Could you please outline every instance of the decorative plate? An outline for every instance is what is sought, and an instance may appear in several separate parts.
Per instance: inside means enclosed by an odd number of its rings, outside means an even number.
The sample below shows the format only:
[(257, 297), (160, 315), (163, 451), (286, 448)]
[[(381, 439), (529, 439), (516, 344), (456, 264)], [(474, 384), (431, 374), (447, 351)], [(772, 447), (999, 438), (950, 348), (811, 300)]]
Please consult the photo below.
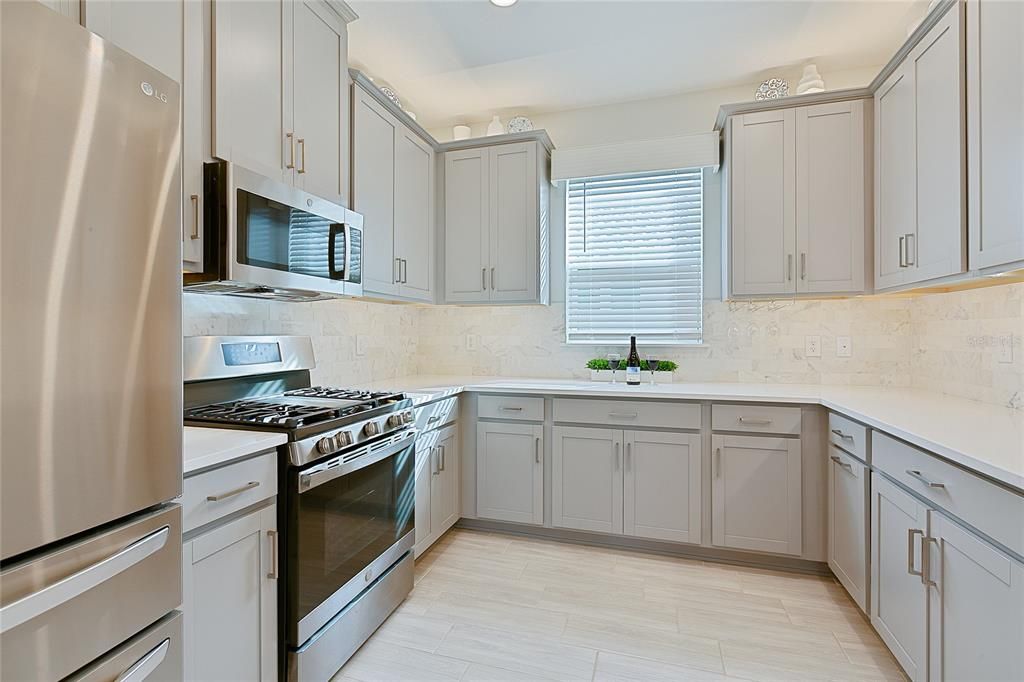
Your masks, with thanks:
[(400, 108), (402, 107), (401, 102), (396, 92), (388, 85), (383, 85), (379, 85), (380, 92), (383, 94), (397, 106)]
[(534, 130), (534, 124), (530, 119), (524, 116), (515, 116), (509, 120), (506, 127), (507, 133), (518, 133), (530, 131)]
[(764, 100), (772, 100), (788, 96), (789, 92), (789, 87), (787, 81), (781, 78), (770, 78), (761, 84), (755, 94), (755, 100), (759, 101)]

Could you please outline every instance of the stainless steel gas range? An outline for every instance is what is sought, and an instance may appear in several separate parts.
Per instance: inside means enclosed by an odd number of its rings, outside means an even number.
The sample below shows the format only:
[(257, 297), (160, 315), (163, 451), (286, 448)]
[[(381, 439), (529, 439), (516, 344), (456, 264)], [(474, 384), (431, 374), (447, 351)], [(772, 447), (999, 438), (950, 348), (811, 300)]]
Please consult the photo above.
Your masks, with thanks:
[(283, 679), (328, 680), (410, 592), (413, 582), (415, 432), (411, 400), (403, 395), (311, 386), (310, 371), (316, 366), (309, 337), (296, 336), (212, 337), (185, 338), (185, 421), (186, 425), (285, 432), (289, 441), (279, 448), (279, 521), (282, 564), (279, 585), (279, 657)]

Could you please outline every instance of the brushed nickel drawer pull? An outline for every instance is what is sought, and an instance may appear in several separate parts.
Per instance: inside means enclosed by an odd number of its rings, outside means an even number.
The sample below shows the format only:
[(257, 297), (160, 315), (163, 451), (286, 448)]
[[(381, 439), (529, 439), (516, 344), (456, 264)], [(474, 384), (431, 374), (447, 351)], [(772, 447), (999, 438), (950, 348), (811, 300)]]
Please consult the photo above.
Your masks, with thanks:
[(286, 169), (295, 169), (295, 140), (293, 132), (289, 132), (285, 134), (289, 144), (290, 154), (289, 161), (286, 165)]
[(482, 290), (486, 290), (487, 288), (487, 273), (486, 275), (487, 270), (486, 268), (482, 268)]
[(306, 146), (304, 138), (297, 138), (297, 142), (300, 146), (300, 167), (296, 170), (300, 174), (304, 174), (306, 171), (305, 154)]
[(744, 417), (742, 416), (738, 418), (739, 422), (743, 424), (756, 425), (761, 425), (765, 426), (773, 423), (773, 419), (762, 418), (758, 418)]
[(523, 411), (523, 407), (519, 406), (520, 407), (500, 406), (499, 408), (500, 410), (509, 411)]
[(240, 494), (248, 490), (253, 489), (261, 485), (260, 481), (251, 481), (243, 486), (226, 492), (214, 495), (209, 495), (206, 499), (213, 502), (220, 501)]
[(279, 576), (278, 540), (278, 534), (276, 530), (267, 530), (267, 536), (271, 543), (271, 570), (267, 574), (267, 579), (277, 579)]
[(607, 415), (611, 418), (622, 419), (634, 419), (638, 418), (638, 413), (625, 413), (611, 412)]
[(535, 463), (541, 463), (542, 459), (541, 460), (540, 444), (541, 440), (538, 436), (535, 440)]
[(721, 449), (719, 446), (715, 451), (715, 457), (712, 463), (714, 472), (714, 477), (716, 478), (720, 477), (721, 471)]
[(831, 432), (839, 437), (844, 440), (854, 441), (854, 436), (846, 434), (839, 429), (831, 429)]
[(840, 457), (833, 455), (829, 458), (841, 467), (852, 473), (852, 465), (848, 463), (843, 461)]
[(905, 236), (898, 236), (898, 263), (899, 267), (907, 267), (906, 258), (905, 240)]
[(945, 489), (945, 484), (932, 481), (927, 478), (918, 470), (907, 469), (906, 473), (930, 488)]
[(438, 415), (434, 415), (436, 416), (430, 416), (428, 419), (428, 423), (434, 423), (441, 420), (442, 417)]

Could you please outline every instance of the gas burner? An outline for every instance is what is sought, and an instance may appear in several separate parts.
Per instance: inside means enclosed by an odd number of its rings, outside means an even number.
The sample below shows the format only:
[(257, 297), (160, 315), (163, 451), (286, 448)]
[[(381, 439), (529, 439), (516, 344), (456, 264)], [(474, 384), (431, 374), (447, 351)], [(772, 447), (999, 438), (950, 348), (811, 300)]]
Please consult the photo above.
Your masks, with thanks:
[(276, 426), (291, 429), (333, 419), (350, 413), (344, 410), (329, 407), (242, 400), (196, 407), (185, 410), (185, 419), (200, 421)]
[(386, 392), (375, 392), (362, 390), (344, 389), (329, 387), (316, 386), (288, 391), (283, 395), (297, 397), (308, 397), (364, 401), (378, 401), (387, 398), (398, 398), (402, 396)]

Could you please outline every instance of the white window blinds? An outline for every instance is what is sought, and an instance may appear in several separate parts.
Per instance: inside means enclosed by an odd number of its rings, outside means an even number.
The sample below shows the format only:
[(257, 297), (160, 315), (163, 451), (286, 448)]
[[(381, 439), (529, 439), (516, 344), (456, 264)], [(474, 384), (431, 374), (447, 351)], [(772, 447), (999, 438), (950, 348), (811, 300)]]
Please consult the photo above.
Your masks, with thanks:
[(665, 345), (700, 343), (702, 328), (702, 169), (696, 168), (568, 180), (566, 205), (566, 334), (568, 343), (617, 344), (627, 342), (630, 335), (637, 335), (638, 343)]

